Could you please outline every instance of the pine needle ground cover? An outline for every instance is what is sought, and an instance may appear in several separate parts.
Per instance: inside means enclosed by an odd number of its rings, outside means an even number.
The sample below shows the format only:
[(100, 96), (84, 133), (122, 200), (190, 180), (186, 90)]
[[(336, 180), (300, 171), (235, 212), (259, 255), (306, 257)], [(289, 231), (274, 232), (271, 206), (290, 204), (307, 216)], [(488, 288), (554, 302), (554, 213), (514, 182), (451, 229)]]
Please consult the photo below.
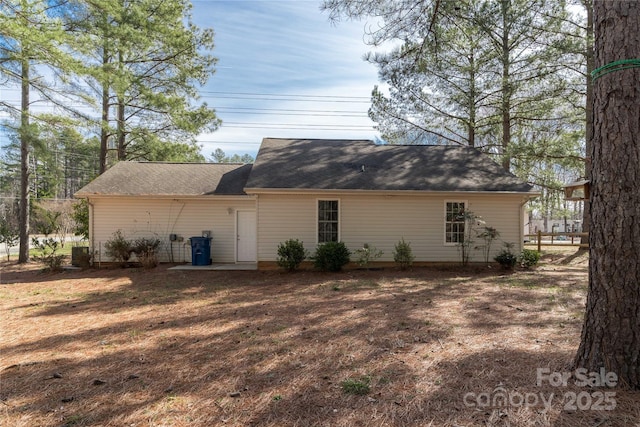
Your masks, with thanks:
[[(478, 426), (636, 426), (640, 419), (640, 393), (615, 388), (579, 387), (573, 377), (566, 386), (553, 385), (553, 374), (569, 372), (579, 340), (587, 285), (586, 258), (557, 254), (545, 258), (536, 270), (505, 273), (497, 269), (420, 269), (318, 273), (171, 271), (165, 265), (152, 270), (106, 269), (51, 274), (38, 272), (37, 267), (3, 264), (0, 282), (0, 426)], [(614, 392), (615, 408), (604, 408), (611, 398), (594, 407), (603, 392)], [(545, 373), (538, 386), (539, 368)], [(504, 391), (507, 404), (497, 398)]]

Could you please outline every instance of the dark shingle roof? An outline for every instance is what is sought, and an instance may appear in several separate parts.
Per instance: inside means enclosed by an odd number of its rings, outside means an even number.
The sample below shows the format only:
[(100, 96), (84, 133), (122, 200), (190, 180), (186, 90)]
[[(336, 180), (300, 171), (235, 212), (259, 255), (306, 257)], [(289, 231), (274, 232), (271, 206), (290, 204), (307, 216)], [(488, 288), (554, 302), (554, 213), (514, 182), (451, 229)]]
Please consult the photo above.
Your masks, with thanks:
[(131, 162), (123, 161), (118, 163), (77, 192), (75, 197), (88, 197), (98, 195), (110, 195), (131, 196), (135, 195), (160, 196), (189, 196), (212, 195), (244, 195), (244, 187), (251, 170), (251, 165), (200, 163), (175, 163)]
[(504, 169), (485, 155), (473, 148), (461, 146), (423, 146), (377, 145), (367, 140), (321, 140), (264, 138), (246, 186), (247, 190), (271, 189), (413, 191), (430, 191), (517, 192), (532, 193), (532, 187)]
[(378, 145), (368, 140), (333, 140), (264, 138), (255, 165), (199, 163), (120, 162), (77, 192), (75, 197), (89, 197), (99, 195), (128, 196), (191, 196), (214, 195), (245, 195), (245, 188), (251, 191), (263, 189), (278, 190), (360, 190), (383, 191), (428, 191), (451, 192), (457, 191), (534, 193), (532, 187), (506, 171), (487, 156), (472, 148), (460, 146), (418, 146)]

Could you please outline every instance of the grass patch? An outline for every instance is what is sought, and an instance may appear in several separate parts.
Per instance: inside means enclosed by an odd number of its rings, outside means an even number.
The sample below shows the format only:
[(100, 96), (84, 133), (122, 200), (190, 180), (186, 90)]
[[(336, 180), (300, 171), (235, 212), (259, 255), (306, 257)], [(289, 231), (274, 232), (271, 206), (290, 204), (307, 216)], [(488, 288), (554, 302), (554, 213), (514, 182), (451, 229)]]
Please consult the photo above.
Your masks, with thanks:
[(496, 281), (501, 285), (513, 288), (518, 288), (533, 289), (546, 288), (545, 284), (534, 278), (525, 277), (517, 276), (506, 276)]
[(83, 417), (79, 415), (71, 415), (64, 417), (64, 423), (61, 425), (64, 427), (70, 427), (79, 425), (82, 421)]
[(319, 285), (324, 289), (329, 289), (333, 291), (346, 291), (350, 290), (371, 289), (376, 289), (380, 288), (380, 281), (371, 279), (359, 279), (355, 280), (334, 281), (326, 284)]
[(368, 376), (363, 376), (357, 379), (348, 379), (341, 382), (341, 387), (343, 392), (347, 394), (360, 395), (364, 395), (369, 394), (370, 390), (370, 386), (371, 378)]

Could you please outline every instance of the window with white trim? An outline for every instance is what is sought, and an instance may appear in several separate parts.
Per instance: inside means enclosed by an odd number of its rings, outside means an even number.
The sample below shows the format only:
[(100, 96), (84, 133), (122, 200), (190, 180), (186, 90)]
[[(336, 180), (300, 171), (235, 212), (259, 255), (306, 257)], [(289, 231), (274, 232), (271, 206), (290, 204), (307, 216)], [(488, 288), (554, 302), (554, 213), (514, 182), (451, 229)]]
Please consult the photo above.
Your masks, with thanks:
[(445, 204), (445, 243), (450, 243), (455, 244), (464, 242), (465, 226), (465, 208), (466, 202), (462, 201), (447, 201)]
[(318, 216), (318, 243), (334, 242), (339, 241), (339, 200), (318, 200), (318, 210), (317, 208)]

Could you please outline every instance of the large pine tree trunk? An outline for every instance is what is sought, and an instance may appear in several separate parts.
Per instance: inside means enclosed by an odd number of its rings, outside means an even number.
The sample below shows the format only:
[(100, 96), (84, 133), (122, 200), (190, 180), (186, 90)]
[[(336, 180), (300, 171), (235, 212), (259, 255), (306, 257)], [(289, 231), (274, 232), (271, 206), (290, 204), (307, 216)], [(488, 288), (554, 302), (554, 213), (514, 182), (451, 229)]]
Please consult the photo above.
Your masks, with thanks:
[(126, 160), (126, 144), (125, 121), (125, 109), (124, 96), (118, 94), (117, 101), (117, 157), (119, 161)]
[(21, 173), (19, 217), (19, 250), (18, 263), (25, 263), (29, 261), (29, 231), (30, 214), (29, 164), (31, 141), (31, 135), (29, 111), (30, 105), (30, 89), (29, 85), (30, 65), (28, 59), (23, 59), (21, 66), (21, 124), (20, 131), (21, 153)]
[[(640, 389), (640, 67), (611, 72), (594, 81), (594, 127), (592, 156), (592, 168), (589, 285), (585, 318), (580, 346), (575, 360), (576, 366), (595, 371), (602, 367), (617, 374), (624, 385)], [(621, 0), (617, 1), (595, 0), (594, 5), (596, 67), (600, 67), (618, 60), (640, 58), (640, 3), (636, 0)]]
[(501, 100), (502, 130), (502, 166), (506, 171), (510, 171), (511, 161), (511, 156), (509, 152), (509, 146), (511, 142), (511, 101), (512, 93), (510, 67), (511, 61), (510, 55), (511, 43), (509, 32), (509, 21), (510, 23), (509, 10), (511, 5), (509, 0), (503, 0), (501, 4), (502, 20), (502, 54), (501, 58), (502, 64)]
[[(102, 94), (101, 128), (100, 137), (100, 156), (99, 175), (105, 172), (107, 168), (108, 145), (109, 131), (109, 119), (110, 97), (110, 76), (108, 75), (109, 67), (111, 60), (109, 46), (109, 38), (110, 36), (107, 30), (105, 29), (103, 33), (104, 40), (102, 54), (102, 73), (105, 73), (101, 76)], [(108, 22), (106, 16), (104, 18), (104, 28), (108, 27)]]
[[(587, 15), (586, 44), (585, 53), (587, 78), (586, 76), (586, 93), (585, 116), (585, 133), (586, 147), (585, 151), (587, 158), (585, 161), (585, 179), (590, 180), (592, 167), (591, 162), (593, 131), (593, 82), (590, 74), (595, 68), (594, 64), (593, 31), (593, 2), (590, 0), (583, 0)], [(584, 201), (583, 214), (582, 232), (588, 233), (590, 229), (590, 205), (589, 201)], [(588, 243), (588, 238), (581, 238), (582, 243)]]
[[(108, 77), (103, 77), (102, 88), (102, 103), (101, 122), (100, 145), (100, 157), (99, 174), (106, 172), (108, 149), (109, 127), (109, 109), (110, 105)], [(103, 54), (103, 70), (106, 70), (109, 60), (106, 48)]]
[[(117, 157), (119, 161), (126, 160), (126, 143), (125, 120), (125, 101), (123, 92), (121, 89), (117, 94), (117, 109), (116, 113), (117, 117)], [(124, 64), (124, 60), (122, 51), (118, 51), (118, 69), (122, 71)], [(122, 75), (121, 71), (120, 75)]]
[(473, 53), (472, 53), (469, 59), (469, 67), (470, 73), (469, 80), (470, 84), (468, 97), (469, 101), (469, 106), (468, 104), (469, 111), (468, 134), (468, 145), (471, 147), (475, 147), (475, 133), (477, 124), (476, 121), (477, 104), (476, 106), (477, 98), (476, 80), (475, 59)]

